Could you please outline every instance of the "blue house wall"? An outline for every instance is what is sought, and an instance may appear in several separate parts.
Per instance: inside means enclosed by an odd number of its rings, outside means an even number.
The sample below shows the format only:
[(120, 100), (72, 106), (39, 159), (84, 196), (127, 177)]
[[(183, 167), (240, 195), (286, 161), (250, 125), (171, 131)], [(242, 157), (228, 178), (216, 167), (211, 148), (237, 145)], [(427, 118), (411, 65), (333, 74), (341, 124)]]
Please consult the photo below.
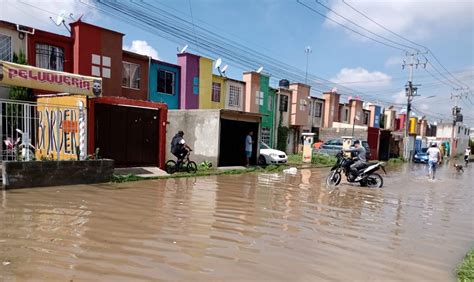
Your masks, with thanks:
[[(179, 109), (180, 95), (180, 73), (181, 71), (180, 66), (175, 65), (155, 60), (152, 60), (150, 65), (149, 76), (149, 97), (150, 101), (154, 102), (158, 102), (167, 104), (169, 109)], [(174, 73), (175, 76), (174, 81), (174, 94), (170, 94), (166, 93), (158, 92), (158, 75), (160, 70), (163, 70)]]

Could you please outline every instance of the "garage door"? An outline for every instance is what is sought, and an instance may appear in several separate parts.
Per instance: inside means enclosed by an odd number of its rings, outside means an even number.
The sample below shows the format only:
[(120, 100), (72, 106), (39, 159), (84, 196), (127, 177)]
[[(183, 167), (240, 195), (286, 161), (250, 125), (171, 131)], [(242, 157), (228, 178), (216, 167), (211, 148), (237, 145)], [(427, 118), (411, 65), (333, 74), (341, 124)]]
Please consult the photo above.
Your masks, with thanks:
[(100, 148), (100, 153), (101, 157), (114, 159), (116, 166), (156, 166), (158, 155), (158, 132), (157, 128), (158, 116), (158, 111), (149, 109), (137, 108), (104, 104), (96, 104), (95, 109), (95, 132), (94, 136), (96, 147)]

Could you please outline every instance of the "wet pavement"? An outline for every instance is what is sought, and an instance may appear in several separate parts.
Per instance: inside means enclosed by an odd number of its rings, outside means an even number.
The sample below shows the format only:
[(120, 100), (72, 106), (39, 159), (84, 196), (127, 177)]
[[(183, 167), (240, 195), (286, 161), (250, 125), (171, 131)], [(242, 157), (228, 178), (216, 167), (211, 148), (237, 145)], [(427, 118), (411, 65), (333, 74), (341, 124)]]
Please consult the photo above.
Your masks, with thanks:
[(47, 280), (183, 280), (187, 281), (230, 280), (338, 281), (370, 280), (455, 281), (454, 269), (474, 242), (473, 203), (474, 163), (460, 175), (450, 166), (441, 167), (436, 181), (428, 181), (424, 165), (390, 167), (383, 189), (371, 189), (343, 184), (339, 189), (329, 190), (323, 184), (328, 169), (303, 169), (295, 175), (275, 174), (252, 174), (146, 181), (132, 183), (27, 189), (0, 192), (0, 281)]

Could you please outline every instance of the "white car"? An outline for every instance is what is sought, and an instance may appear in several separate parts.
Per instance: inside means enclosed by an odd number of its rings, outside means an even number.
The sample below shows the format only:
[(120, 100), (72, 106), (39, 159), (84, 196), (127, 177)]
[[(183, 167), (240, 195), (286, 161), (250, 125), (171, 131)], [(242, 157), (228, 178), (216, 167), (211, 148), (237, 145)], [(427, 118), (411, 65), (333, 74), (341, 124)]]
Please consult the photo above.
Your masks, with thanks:
[(260, 156), (258, 161), (259, 165), (276, 164), (282, 164), (287, 163), (288, 159), (286, 153), (281, 151), (270, 148), (267, 144), (266, 144), (262, 142), (260, 144)]

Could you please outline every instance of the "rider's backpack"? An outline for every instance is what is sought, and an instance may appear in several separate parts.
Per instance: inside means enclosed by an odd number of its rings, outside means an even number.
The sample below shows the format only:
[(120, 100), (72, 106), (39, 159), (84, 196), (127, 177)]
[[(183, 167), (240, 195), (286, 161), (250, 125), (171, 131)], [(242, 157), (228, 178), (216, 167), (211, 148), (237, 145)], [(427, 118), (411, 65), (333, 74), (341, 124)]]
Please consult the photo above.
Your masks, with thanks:
[(171, 143), (171, 151), (173, 154), (177, 152), (179, 148), (179, 143), (181, 139), (182, 138), (178, 135), (175, 135), (172, 140)]

